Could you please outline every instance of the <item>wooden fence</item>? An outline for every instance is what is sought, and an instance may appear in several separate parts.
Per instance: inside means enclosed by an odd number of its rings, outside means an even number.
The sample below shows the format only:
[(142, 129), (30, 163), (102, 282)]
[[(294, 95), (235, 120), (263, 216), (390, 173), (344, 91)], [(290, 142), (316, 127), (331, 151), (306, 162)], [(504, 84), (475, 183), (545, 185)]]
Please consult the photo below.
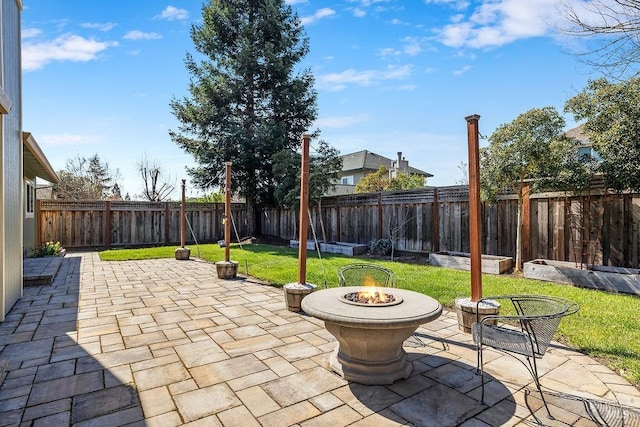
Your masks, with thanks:
[[(465, 185), (398, 192), (387, 192), (323, 198), (320, 206), (311, 206), (312, 230), (320, 240), (368, 244), (375, 239), (393, 237), (397, 250), (423, 253), (443, 251), (469, 252), (469, 223), (468, 189)], [(607, 194), (600, 192), (596, 194), (567, 197), (558, 193), (533, 194), (524, 201), (523, 234), (523, 260), (541, 258), (639, 268), (640, 264), (640, 194)], [(505, 194), (494, 205), (482, 204), (482, 253), (515, 257), (517, 213), (517, 197)], [(297, 240), (298, 213), (285, 209), (265, 209), (262, 216), (262, 233)]]
[[(180, 244), (180, 202), (92, 201), (42, 200), (37, 202), (37, 230), (38, 244), (48, 241), (60, 241), (63, 247), (72, 249), (89, 248), (132, 247)], [(216, 203), (186, 203), (187, 228), (186, 233), (186, 242), (190, 244), (214, 242), (224, 238), (224, 227), (222, 221), (224, 214), (224, 204)], [(245, 204), (232, 204), (232, 215), (240, 237), (247, 236)]]
[[(315, 233), (321, 240), (368, 244), (375, 239), (393, 237), (397, 250), (424, 253), (443, 251), (469, 252), (468, 189), (465, 185), (405, 191), (376, 193), (323, 198), (320, 206), (311, 206), (312, 226), (310, 237)], [(640, 268), (640, 194), (607, 194), (601, 191), (596, 194), (567, 197), (558, 193), (533, 194), (524, 201), (523, 260), (541, 258), (628, 267)], [(44, 200), (37, 203), (37, 234), (39, 241), (59, 241), (67, 248), (128, 247), (179, 244), (180, 203), (174, 202), (78, 201)], [(483, 254), (515, 256), (517, 197), (505, 194), (494, 205), (482, 204), (482, 240)], [(214, 242), (223, 238), (223, 204), (187, 203), (187, 243)], [(265, 209), (261, 214), (262, 234), (297, 240), (298, 214), (288, 209)], [(233, 218), (241, 237), (252, 234), (252, 228), (247, 225), (245, 204), (232, 204)]]

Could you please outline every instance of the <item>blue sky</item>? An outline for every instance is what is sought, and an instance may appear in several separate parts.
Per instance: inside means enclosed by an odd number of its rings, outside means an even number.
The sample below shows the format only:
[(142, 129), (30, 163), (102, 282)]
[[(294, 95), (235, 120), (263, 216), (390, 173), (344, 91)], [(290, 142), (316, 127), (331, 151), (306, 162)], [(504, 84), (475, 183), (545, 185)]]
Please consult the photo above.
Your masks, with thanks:
[[(337, 1), (289, 0), (305, 26), (312, 50), (300, 65), (313, 71), (318, 93), (318, 123), (324, 139), (343, 154), (366, 149), (393, 159), (400, 150), (411, 166), (433, 174), (428, 185), (452, 185), (462, 178), (458, 165), (467, 159), (466, 115), (480, 114), (480, 134), (489, 135), (501, 124), (530, 109), (550, 105), (562, 110), (565, 101), (583, 88), (589, 79), (597, 77), (573, 55), (579, 41), (561, 36), (556, 29), (564, 25), (557, 0), (343, 0)], [(174, 180), (189, 179), (184, 169), (194, 161), (171, 142), (167, 130), (179, 127), (169, 108), (170, 99), (187, 95), (188, 75), (183, 65), (186, 52), (195, 52), (189, 34), (191, 24), (200, 20), (202, 1), (133, 0), (128, 2), (55, 0), (24, 0), (22, 27), (23, 59), (23, 129), (33, 134), (56, 171), (64, 168), (67, 158), (97, 154), (113, 169), (120, 170), (122, 193), (138, 194), (142, 191), (135, 164), (145, 155), (160, 164)], [(189, 194), (201, 194), (186, 183)], [(576, 124), (566, 115), (568, 129)]]

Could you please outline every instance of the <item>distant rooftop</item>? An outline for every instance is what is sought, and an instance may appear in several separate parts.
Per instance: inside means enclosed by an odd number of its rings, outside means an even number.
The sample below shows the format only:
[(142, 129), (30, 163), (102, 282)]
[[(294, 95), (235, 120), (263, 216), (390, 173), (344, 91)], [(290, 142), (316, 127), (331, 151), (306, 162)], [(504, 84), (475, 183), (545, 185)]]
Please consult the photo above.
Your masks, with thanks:
[[(378, 170), (380, 166), (385, 166), (388, 170), (391, 166), (393, 160), (391, 159), (367, 150), (363, 150), (356, 152), (347, 154), (340, 156), (343, 161), (343, 172), (362, 170), (369, 170), (374, 171)], [(417, 174), (426, 177), (432, 177), (433, 175), (429, 173), (410, 166), (408, 168), (410, 174)]]

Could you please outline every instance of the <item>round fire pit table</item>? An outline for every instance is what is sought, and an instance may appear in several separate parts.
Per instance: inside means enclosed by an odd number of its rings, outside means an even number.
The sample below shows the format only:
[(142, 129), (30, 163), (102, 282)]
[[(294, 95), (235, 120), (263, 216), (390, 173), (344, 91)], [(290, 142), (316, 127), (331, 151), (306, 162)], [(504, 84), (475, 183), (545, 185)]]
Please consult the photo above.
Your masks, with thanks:
[(372, 287), (340, 287), (318, 291), (306, 296), (302, 301), (302, 309), (307, 314), (325, 321), (325, 327), (338, 341), (338, 345), (328, 360), (330, 368), (346, 380), (369, 385), (379, 385), (390, 384), (399, 379), (408, 378), (412, 370), (412, 364), (408, 361), (402, 345), (405, 340), (410, 337), (420, 324), (428, 323), (441, 315), (442, 307), (435, 299), (416, 292), (393, 288), (375, 288), (375, 290), (391, 295), (396, 299), (396, 304), (356, 304), (345, 300), (345, 295), (370, 291)]

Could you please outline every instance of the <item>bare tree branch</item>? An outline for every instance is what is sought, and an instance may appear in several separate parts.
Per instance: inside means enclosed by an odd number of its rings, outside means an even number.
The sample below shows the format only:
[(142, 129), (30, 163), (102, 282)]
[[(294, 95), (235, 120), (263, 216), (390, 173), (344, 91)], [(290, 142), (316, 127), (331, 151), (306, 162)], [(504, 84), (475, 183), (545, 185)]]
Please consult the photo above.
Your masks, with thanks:
[(620, 80), (632, 76), (640, 75), (640, 11), (640, 0), (593, 0), (578, 4), (566, 2), (562, 4), (563, 11), (569, 22), (569, 27), (559, 29), (567, 35), (588, 38), (589, 46), (584, 50), (577, 53), (583, 62), (590, 66), (599, 70), (609, 77)]
[(165, 177), (164, 171), (155, 159), (151, 160), (145, 154), (139, 162), (138, 161), (137, 167), (143, 182), (143, 190), (141, 197), (146, 200), (158, 202), (167, 199), (176, 186), (175, 180), (171, 181), (171, 176), (169, 175)]

